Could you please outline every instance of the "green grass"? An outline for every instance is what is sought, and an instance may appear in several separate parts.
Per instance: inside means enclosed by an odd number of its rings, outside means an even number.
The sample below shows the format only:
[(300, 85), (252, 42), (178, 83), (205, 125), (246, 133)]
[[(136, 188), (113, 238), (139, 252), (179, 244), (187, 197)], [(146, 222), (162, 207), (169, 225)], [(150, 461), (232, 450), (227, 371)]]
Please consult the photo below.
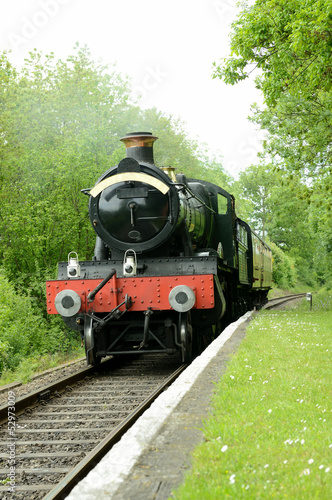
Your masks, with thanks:
[(51, 368), (53, 368), (62, 364), (85, 356), (84, 348), (78, 347), (66, 353), (60, 353), (32, 356), (23, 359), (14, 370), (5, 369), (1, 375), (0, 380), (0, 386), (2, 386), (14, 382), (18, 382), (25, 383), (30, 382), (33, 376)]
[[(332, 310), (328, 307), (308, 312), (308, 305), (304, 302), (300, 309), (276, 312), (259, 312), (249, 325), (245, 339), (229, 364), (227, 372), (216, 386), (211, 417), (204, 424), (205, 441), (195, 450), (192, 470), (181, 487), (174, 494), (175, 499), (257, 499), (262, 498), (315, 499), (324, 500), (332, 497), (332, 404), (331, 400), (332, 378)], [(316, 308), (320, 307), (316, 300)]]

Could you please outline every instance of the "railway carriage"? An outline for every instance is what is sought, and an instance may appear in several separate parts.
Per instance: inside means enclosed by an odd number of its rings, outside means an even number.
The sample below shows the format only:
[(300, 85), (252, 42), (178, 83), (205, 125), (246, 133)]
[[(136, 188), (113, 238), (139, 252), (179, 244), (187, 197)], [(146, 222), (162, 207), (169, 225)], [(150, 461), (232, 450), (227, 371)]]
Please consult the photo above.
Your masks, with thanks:
[(58, 278), (47, 282), (47, 308), (49, 314), (60, 314), (68, 326), (79, 331), (84, 339), (88, 364), (97, 365), (103, 356), (155, 352), (173, 353), (179, 351), (184, 362), (189, 362), (228, 324), (249, 309), (260, 306), (266, 301), (272, 278), (272, 265), (271, 250), (247, 224), (236, 216), (234, 197), (219, 186), (203, 180), (188, 178), (170, 168), (157, 168), (153, 158), (153, 143), (158, 138), (147, 132), (130, 133), (122, 139), (126, 147), (126, 157), (103, 174), (92, 189), (82, 191), (89, 196), (89, 214), (92, 226), (97, 235), (94, 255), (91, 261), (79, 261), (76, 252), (69, 253), (68, 261), (58, 263)]

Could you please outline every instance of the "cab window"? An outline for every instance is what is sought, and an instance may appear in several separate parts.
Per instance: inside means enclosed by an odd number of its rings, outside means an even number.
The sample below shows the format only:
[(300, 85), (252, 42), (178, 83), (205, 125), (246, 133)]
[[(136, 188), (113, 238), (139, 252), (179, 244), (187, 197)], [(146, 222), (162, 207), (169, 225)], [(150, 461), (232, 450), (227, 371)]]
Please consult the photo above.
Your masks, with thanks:
[(219, 193), (218, 194), (218, 213), (219, 215), (223, 215), (227, 213), (227, 207), (228, 201), (226, 197)]

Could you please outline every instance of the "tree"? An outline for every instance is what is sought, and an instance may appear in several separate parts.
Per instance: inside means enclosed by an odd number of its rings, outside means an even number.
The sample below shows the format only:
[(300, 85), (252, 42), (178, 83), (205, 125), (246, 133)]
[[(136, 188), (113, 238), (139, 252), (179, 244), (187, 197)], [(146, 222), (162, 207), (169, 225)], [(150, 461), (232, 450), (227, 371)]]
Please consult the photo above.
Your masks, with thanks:
[(267, 234), (267, 222), (270, 214), (271, 208), (269, 205), (269, 199), (271, 195), (271, 189), (274, 183), (276, 182), (272, 174), (273, 172), (271, 166), (262, 164), (258, 166), (251, 166), (239, 174), (239, 183), (242, 189), (242, 195), (246, 200), (250, 202), (251, 210), (249, 217), (249, 221), (253, 228), (265, 239)]
[(243, 9), (238, 18), (232, 25), (233, 29), (231, 36), (231, 57), (224, 59), (222, 65), (215, 64), (214, 76), (224, 79), (226, 83), (233, 84), (248, 77), (253, 71), (252, 67), (261, 69), (263, 75), (257, 79), (257, 85), (262, 89), (267, 105), (274, 105), (287, 90), (293, 95), (311, 97), (318, 91), (331, 92), (332, 61), (330, 57), (332, 36), (331, 27), (331, 0), (309, 0), (305, 2), (301, 0), (256, 0), (254, 4), (249, 6), (246, 1), (242, 3)]
[(316, 250), (317, 237), (313, 232), (310, 224), (311, 210), (307, 195), (308, 188), (301, 180), (299, 176), (290, 177), (287, 173), (278, 171), (271, 165), (261, 164), (257, 166), (252, 166), (241, 173), (238, 181), (242, 188), (242, 195), (251, 205), (251, 211), (248, 219), (250, 224), (264, 239), (273, 242), (289, 256), (293, 259), (296, 264), (299, 278), (301, 281), (313, 283), (317, 276), (309, 276), (308, 269), (314, 270), (314, 258)]
[(6, 55), (2, 55), (1, 88), (1, 102), (2, 110), (0, 155), (0, 174), (2, 178), (0, 220), (0, 252), (9, 276), (14, 277), (21, 273), (32, 274), (36, 268), (36, 262), (44, 269), (53, 269), (57, 261), (66, 260), (68, 252), (73, 248), (80, 253), (81, 258), (90, 258), (95, 240), (87, 214), (87, 200), (79, 191), (84, 187), (91, 187), (102, 172), (113, 164), (112, 155), (122, 146), (116, 134), (122, 125), (121, 121), (128, 108), (129, 88), (127, 82), (116, 71), (94, 63), (91, 59), (88, 50), (76, 47), (76, 54), (64, 61), (56, 61), (53, 54), (45, 57), (33, 50), (20, 73), (12, 68)]
[[(66, 260), (69, 252), (75, 249), (81, 259), (91, 259), (96, 238), (88, 216), (88, 198), (81, 194), (81, 189), (92, 187), (103, 172), (120, 161), (125, 155), (124, 145), (118, 140), (128, 132), (138, 130), (150, 130), (161, 138), (156, 144), (156, 160), (158, 165), (173, 166), (190, 176), (202, 177), (203, 171), (211, 171), (211, 163), (197, 143), (189, 139), (181, 122), (154, 109), (142, 111), (139, 107), (129, 103), (130, 88), (127, 79), (119, 74), (113, 66), (105, 66), (92, 60), (87, 48), (76, 47), (75, 53), (65, 61), (57, 60), (53, 54), (44, 56), (36, 51), (32, 52), (20, 71), (13, 68), (5, 52), (0, 58), (0, 104), (1, 108), (0, 137), (0, 255), (8, 276), (13, 280), (23, 279), (27, 286), (38, 269), (53, 276), (56, 262)], [(218, 173), (222, 173), (222, 167), (218, 164)]]
[(331, 56), (332, 36), (332, 9), (330, 0), (258, 0), (252, 5), (242, 3), (243, 9), (234, 24), (231, 36), (231, 55), (220, 63), (215, 63), (214, 78), (221, 78), (227, 83), (234, 84), (249, 77), (256, 68), (259, 72), (255, 85), (263, 92), (265, 107), (261, 109), (255, 105), (253, 120), (268, 132), (265, 144), (265, 155), (280, 172), (289, 173), (301, 186), (306, 185), (305, 196), (310, 206), (310, 215), (307, 220), (309, 233), (317, 235), (315, 242), (322, 252), (320, 259), (332, 265), (332, 220), (329, 200), (332, 189), (332, 127), (332, 60)]
[(226, 83), (234, 84), (249, 77), (255, 68), (261, 71), (256, 80), (256, 87), (261, 89), (267, 106), (263, 111), (255, 107), (254, 120), (270, 132), (270, 136), (267, 145), (267, 151), (278, 158), (283, 158), (288, 168), (302, 171), (303, 175), (323, 175), (331, 173), (332, 73), (332, 60), (331, 55), (332, 31), (331, 0), (309, 0), (305, 3), (301, 0), (258, 0), (251, 6), (244, 4), (244, 8), (233, 26), (231, 37), (231, 56), (215, 66), (214, 77), (222, 78)]

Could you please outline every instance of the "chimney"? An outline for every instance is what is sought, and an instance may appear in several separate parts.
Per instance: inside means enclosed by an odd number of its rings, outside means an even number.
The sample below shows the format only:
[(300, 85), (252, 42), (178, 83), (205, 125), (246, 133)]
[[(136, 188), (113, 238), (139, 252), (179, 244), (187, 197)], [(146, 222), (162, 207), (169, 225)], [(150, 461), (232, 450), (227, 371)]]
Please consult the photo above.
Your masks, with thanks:
[(126, 147), (126, 154), (127, 158), (132, 158), (139, 162), (144, 162), (154, 164), (153, 151), (153, 146), (154, 142), (159, 138), (154, 136), (149, 132), (135, 132), (127, 134), (124, 138), (119, 139), (124, 143)]

